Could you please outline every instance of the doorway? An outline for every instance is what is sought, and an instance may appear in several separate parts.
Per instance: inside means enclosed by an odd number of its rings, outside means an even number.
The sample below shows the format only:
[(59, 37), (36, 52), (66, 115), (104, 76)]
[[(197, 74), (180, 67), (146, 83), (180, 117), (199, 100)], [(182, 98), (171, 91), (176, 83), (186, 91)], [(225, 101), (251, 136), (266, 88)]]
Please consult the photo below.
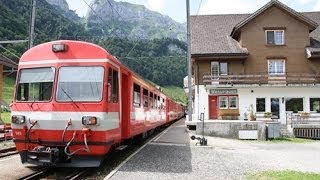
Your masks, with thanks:
[(271, 98), (270, 101), (271, 101), (270, 105), (271, 103), (271, 108), (272, 118), (275, 119), (280, 119), (280, 106), (279, 101), (280, 103), (280, 98)]
[(219, 96), (209, 96), (209, 103), (208, 101), (209, 105), (209, 119), (217, 119), (218, 117), (218, 103), (217, 99), (218, 99), (217, 97)]

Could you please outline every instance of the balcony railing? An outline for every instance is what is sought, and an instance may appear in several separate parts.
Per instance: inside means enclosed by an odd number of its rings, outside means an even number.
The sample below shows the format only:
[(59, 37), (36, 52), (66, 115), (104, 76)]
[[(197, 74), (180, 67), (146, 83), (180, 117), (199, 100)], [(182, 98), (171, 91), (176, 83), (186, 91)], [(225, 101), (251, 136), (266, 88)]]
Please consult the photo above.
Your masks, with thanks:
[(247, 84), (251, 85), (253, 84), (262, 85), (277, 84), (281, 85), (296, 84), (320, 84), (320, 73), (289, 73), (279, 74), (259, 73), (250, 73), (246, 74), (238, 74), (220, 75), (216, 76), (208, 75), (204, 75), (203, 77), (203, 81), (205, 85), (243, 85)]

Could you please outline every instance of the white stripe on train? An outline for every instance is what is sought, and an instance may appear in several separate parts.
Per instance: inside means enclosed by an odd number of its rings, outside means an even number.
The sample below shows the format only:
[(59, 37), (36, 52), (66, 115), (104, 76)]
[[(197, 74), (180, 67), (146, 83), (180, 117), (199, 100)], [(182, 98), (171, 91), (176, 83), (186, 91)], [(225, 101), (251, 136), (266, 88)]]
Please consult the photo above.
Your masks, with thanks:
[(93, 116), (97, 117), (98, 121), (98, 125), (93, 125), (89, 127), (93, 130), (108, 130), (112, 129), (119, 128), (120, 123), (119, 112), (50, 112), (28, 111), (12, 111), (10, 115), (22, 115), (26, 117), (26, 123), (21, 125), (12, 123), (12, 128), (21, 128), (26, 125), (30, 128), (30, 122), (34, 121), (38, 121), (36, 125), (32, 128), (35, 129), (60, 130), (65, 128), (68, 121), (71, 120), (72, 125), (69, 126), (68, 130), (78, 130), (85, 127), (82, 123), (82, 116)]

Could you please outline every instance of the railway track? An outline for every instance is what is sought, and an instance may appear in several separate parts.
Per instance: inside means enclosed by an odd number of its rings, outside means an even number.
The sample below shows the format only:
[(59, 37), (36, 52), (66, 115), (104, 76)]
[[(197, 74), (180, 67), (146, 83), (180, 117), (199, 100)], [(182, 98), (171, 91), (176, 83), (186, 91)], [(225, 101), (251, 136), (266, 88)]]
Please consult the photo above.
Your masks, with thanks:
[(29, 180), (36, 179), (40, 179), (44, 177), (49, 173), (50, 169), (51, 168), (42, 168), (40, 169), (35, 172), (31, 174), (29, 174), (23, 177), (19, 178), (19, 180)]
[(39, 169), (33, 173), (32, 173), (18, 179), (20, 180), (24, 180), (43, 179), (57, 179), (72, 180), (76, 180), (81, 179), (91, 170), (87, 168), (72, 168), (68, 169), (64, 168), (65, 169), (59, 168), (44, 167)]
[(16, 151), (16, 147), (7, 147), (9, 148), (1, 149), (0, 150), (0, 158), (1, 158), (17, 154), (19, 153)]

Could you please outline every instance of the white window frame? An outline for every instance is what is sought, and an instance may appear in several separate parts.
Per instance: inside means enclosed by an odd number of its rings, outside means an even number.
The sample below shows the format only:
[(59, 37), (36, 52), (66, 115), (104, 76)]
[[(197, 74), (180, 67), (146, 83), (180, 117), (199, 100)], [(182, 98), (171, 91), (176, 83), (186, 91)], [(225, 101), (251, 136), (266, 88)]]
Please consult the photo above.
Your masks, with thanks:
[[(228, 96), (219, 96), (219, 109), (228, 109), (229, 105), (229, 101), (228, 103), (229, 99), (228, 101)], [(222, 98), (226, 98), (226, 107), (221, 107), (221, 100)]]
[[(228, 97), (229, 101), (228, 99), (229, 107), (229, 109), (238, 109), (238, 96), (230, 96)], [(231, 98), (236, 98), (236, 107), (232, 107), (230, 106), (231, 104)]]
[[(286, 73), (285, 68), (286, 70), (285, 65), (285, 60), (283, 59), (269, 59), (268, 62), (268, 74), (271, 75), (284, 75)], [(282, 72), (271, 72), (270, 70), (270, 66), (272, 62), (281, 62), (283, 63)], [(278, 65), (274, 66), (276, 67), (280, 66)]]
[[(285, 31), (283, 30), (265, 30), (265, 41), (267, 45), (285, 45)], [(267, 37), (268, 32), (273, 32), (274, 37), (273, 41), (275, 42), (273, 44), (269, 43), (268, 42), (268, 35)], [(282, 32), (282, 43), (277, 43), (276, 38), (276, 32)]]
[[(228, 63), (226, 62), (219, 62), (219, 74), (222, 75), (228, 75)], [(221, 68), (223, 67), (220, 65), (225, 64), (226, 66), (226, 71), (224, 74)]]
[[(266, 101), (267, 103), (267, 98), (265, 97), (256, 97), (255, 101), (256, 99), (256, 104), (255, 102), (256, 106), (255, 105), (256, 112), (267, 112), (267, 106)], [(257, 99), (264, 99), (264, 105), (265, 103), (264, 107), (265, 111), (258, 111), (257, 103)]]

